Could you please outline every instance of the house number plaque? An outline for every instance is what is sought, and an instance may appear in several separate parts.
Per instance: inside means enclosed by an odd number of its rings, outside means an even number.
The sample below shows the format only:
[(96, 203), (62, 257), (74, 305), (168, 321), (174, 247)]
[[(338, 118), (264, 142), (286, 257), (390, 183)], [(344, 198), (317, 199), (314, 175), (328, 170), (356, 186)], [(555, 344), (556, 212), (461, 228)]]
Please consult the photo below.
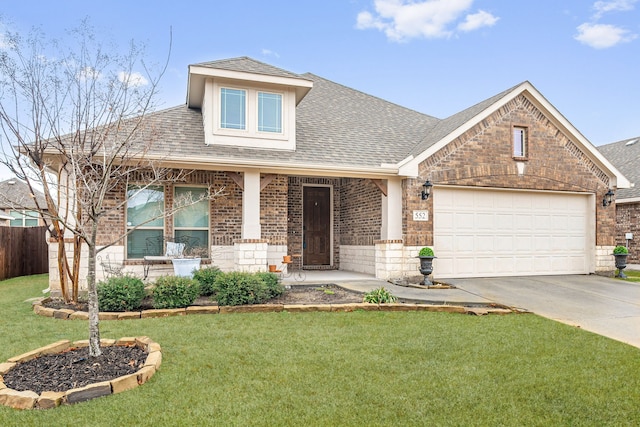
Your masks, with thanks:
[(428, 221), (429, 217), (428, 211), (426, 210), (414, 210), (413, 213), (413, 220), (416, 221)]

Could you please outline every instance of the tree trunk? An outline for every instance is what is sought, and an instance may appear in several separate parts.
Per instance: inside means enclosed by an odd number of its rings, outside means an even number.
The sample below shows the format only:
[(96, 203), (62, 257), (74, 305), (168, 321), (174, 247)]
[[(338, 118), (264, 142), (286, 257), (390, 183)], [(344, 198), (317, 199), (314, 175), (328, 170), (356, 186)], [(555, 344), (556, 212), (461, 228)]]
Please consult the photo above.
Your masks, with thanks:
[(88, 296), (89, 330), (89, 352), (91, 357), (99, 357), (102, 353), (100, 347), (99, 316), (99, 312), (96, 279), (96, 248), (95, 244), (97, 235), (97, 223), (93, 222), (91, 232), (91, 238), (88, 244), (88, 272), (87, 276)]

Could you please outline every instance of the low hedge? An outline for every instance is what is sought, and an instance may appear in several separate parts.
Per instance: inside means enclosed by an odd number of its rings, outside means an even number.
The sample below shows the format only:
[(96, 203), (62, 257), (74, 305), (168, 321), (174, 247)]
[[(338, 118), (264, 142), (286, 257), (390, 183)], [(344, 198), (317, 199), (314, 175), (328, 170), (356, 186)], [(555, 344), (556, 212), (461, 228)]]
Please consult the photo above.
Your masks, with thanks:
[(181, 308), (190, 306), (200, 294), (200, 285), (198, 281), (187, 277), (175, 276), (164, 276), (157, 279), (153, 291), (153, 305), (155, 309), (177, 308)]
[(97, 287), (99, 311), (116, 312), (132, 311), (139, 309), (145, 296), (144, 283), (138, 278), (126, 275), (119, 277), (112, 277), (105, 281), (98, 282)]
[(217, 301), (219, 305), (228, 306), (263, 303), (270, 299), (283, 293), (285, 289), (278, 282), (278, 277), (272, 273), (257, 273), (253, 274), (244, 272), (231, 272), (219, 274), (216, 278), (214, 284), (214, 294), (212, 297)]

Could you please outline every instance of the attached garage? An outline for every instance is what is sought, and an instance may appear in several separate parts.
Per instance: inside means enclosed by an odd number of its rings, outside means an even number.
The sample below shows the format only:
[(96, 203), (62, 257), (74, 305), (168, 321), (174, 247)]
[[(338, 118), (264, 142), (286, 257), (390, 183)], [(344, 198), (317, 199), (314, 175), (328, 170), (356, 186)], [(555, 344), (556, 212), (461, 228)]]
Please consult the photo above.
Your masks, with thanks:
[(434, 243), (437, 253), (434, 275), (438, 278), (531, 275), (587, 274), (592, 270), (592, 258), (591, 251), (595, 244), (595, 205), (592, 195), (576, 193), (445, 187), (438, 187), (434, 193)]

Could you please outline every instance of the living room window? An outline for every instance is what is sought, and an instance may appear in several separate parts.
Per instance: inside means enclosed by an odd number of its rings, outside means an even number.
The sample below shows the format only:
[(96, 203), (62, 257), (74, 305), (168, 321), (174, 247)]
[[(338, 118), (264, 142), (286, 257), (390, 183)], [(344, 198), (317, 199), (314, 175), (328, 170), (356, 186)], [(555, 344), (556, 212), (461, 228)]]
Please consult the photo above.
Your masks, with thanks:
[[(162, 255), (162, 249), (157, 245), (149, 245), (148, 242), (153, 241), (161, 241), (164, 234), (164, 214), (165, 210), (164, 193), (164, 188), (161, 186), (151, 186), (147, 187), (134, 185), (127, 188), (127, 200), (126, 217), (127, 232), (130, 232), (127, 237), (127, 258), (130, 259), (142, 258), (146, 255)], [(153, 251), (158, 253), (149, 253)]]
[(521, 159), (527, 157), (527, 128), (518, 126), (513, 128), (513, 157)]
[(177, 211), (173, 216), (174, 220), (174, 232), (176, 241), (188, 238), (193, 242), (194, 247), (203, 248), (208, 251), (209, 243), (209, 200), (206, 196), (207, 189), (199, 187), (175, 187), (174, 192), (174, 200), (198, 200), (198, 201)]

